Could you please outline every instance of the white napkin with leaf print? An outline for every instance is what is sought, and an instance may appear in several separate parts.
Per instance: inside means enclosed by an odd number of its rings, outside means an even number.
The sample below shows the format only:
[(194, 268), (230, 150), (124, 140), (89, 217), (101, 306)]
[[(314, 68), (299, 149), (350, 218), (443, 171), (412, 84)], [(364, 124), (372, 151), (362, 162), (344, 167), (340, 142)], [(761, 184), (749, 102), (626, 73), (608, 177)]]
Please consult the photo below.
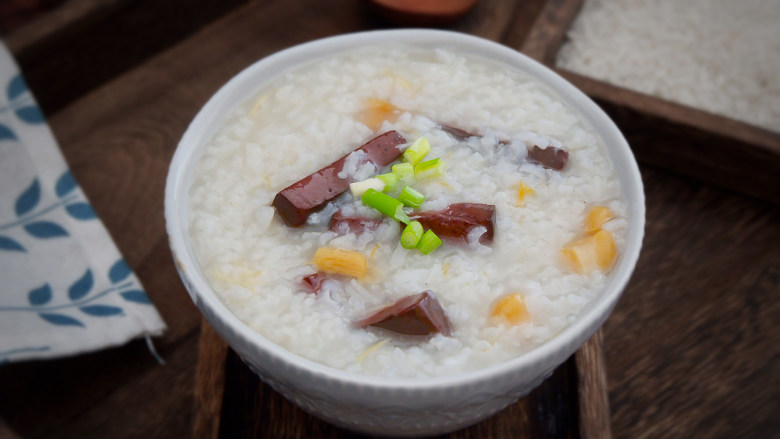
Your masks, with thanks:
[(5, 46), (0, 43), (0, 364), (35, 358), (54, 358), (121, 344), (139, 336), (158, 335), (165, 329), (165, 325), (134, 274), (122, 257), (70, 172), (40, 110)]

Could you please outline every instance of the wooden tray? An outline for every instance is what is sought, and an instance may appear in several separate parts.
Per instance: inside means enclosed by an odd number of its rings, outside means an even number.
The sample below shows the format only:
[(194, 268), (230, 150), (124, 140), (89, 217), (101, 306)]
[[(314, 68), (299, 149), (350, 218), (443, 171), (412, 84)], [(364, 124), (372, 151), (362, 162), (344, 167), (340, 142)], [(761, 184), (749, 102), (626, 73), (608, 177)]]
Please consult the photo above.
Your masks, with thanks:
[(552, 68), (591, 97), (613, 118), (624, 134), (640, 162), (665, 168), (708, 183), (780, 204), (780, 134), (717, 115), (616, 86), (555, 67), (555, 57), (565, 40), (567, 32), (582, 6), (583, 0), (548, 0), (521, 47), (522, 52)]
[[(204, 320), (201, 330), (195, 388), (195, 419), (192, 437), (200, 439), (233, 438), (325, 438), (360, 437), (360, 435), (333, 426), (310, 415), (288, 401), (257, 378)], [(553, 375), (527, 396), (488, 419), (476, 425), (445, 436), (449, 438), (498, 438), (607, 439), (611, 437), (609, 407), (607, 396), (605, 370), (603, 366), (602, 336), (600, 331), (574, 355), (554, 371)]]

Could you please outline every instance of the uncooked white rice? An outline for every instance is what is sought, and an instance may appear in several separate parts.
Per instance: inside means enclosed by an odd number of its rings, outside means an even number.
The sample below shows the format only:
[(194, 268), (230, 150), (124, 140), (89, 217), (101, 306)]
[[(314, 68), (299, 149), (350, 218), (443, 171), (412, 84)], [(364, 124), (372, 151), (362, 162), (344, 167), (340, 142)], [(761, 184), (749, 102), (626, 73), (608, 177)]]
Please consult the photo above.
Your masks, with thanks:
[[(581, 234), (583, 217), (590, 205), (606, 205), (618, 216), (604, 227), (614, 233), (619, 250), (624, 246), (626, 212), (615, 172), (602, 143), (574, 111), (552, 96), (552, 92), (524, 75), (488, 61), (447, 51), (392, 46), (348, 52), (283, 75), (242, 104), (207, 146), (197, 165), (189, 202), (189, 231), (198, 261), (209, 282), (232, 311), (250, 327), (291, 352), (333, 367), (362, 374), (395, 377), (445, 376), (494, 364), (525, 353), (562, 331), (605, 284), (605, 276), (597, 271), (587, 275), (572, 274), (562, 260), (558, 250)], [(495, 203), (497, 212), (494, 244), (485, 247), (472, 238), (472, 246), (444, 245), (428, 256), (399, 246), (399, 227), (388, 219), (375, 233), (338, 235), (327, 230), (327, 221), (336, 208), (333, 204), (310, 218), (306, 228), (287, 228), (269, 205), (277, 192), (348, 153), (376, 135), (357, 118), (369, 98), (384, 99), (407, 111), (393, 124), (386, 122), (379, 132), (397, 129), (410, 141), (425, 135), (433, 146), (429, 157), (440, 157), (448, 163), (445, 175), (413, 185), (428, 197), (422, 209), (435, 211), (455, 202)], [(381, 305), (428, 289), (433, 290), (454, 327), (453, 337), (410, 338), (372, 329), (356, 329), (351, 323)], [(315, 250), (325, 245), (360, 251), (369, 256), (370, 274), (363, 280), (328, 281), (319, 296), (304, 292), (297, 281), (316, 270), (310, 263)], [(489, 320), (490, 304), (502, 295), (522, 291), (532, 320), (517, 326), (506, 326)], [(551, 171), (522, 160), (527, 144), (563, 146), (571, 155), (565, 172)], [(436, 121), (483, 133), (485, 137), (459, 142), (440, 129)], [(339, 201), (342, 210), (379, 218), (379, 214), (353, 200), (348, 192)], [(522, 181), (536, 191), (518, 206), (517, 189)], [(496, 135), (513, 139), (513, 145), (496, 149)]]
[(568, 32), (568, 40), (559, 51), (556, 62), (559, 67), (614, 84), (780, 132), (780, 0), (586, 0), (582, 10)]

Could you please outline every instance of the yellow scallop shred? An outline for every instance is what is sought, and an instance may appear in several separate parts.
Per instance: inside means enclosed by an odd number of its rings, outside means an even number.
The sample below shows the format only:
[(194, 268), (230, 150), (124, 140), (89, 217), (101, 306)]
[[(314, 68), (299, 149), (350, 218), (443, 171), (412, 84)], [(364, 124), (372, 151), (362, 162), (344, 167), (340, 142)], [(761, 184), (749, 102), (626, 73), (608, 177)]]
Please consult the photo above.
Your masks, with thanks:
[(613, 235), (608, 231), (604, 230), (600, 230), (594, 234), (581, 239), (561, 249), (561, 254), (570, 266), (578, 273), (589, 273), (597, 269), (603, 272), (607, 272), (613, 265), (617, 252), (616, 246)]
[(391, 103), (377, 98), (369, 98), (366, 102), (365, 109), (362, 113), (361, 121), (369, 128), (375, 131), (380, 128), (384, 121), (388, 121), (394, 123), (401, 111)]
[(258, 110), (266, 99), (268, 97), (265, 95), (261, 95), (257, 100), (251, 109), (248, 115), (249, 118), (253, 118)]
[(369, 257), (373, 260), (373, 258), (375, 254), (379, 247), (379, 244), (375, 244), (375, 245), (372, 250)]
[(378, 349), (389, 340), (385, 339), (378, 342), (372, 346), (367, 349), (356, 358), (356, 363), (360, 363), (369, 355)]
[(600, 230), (605, 223), (614, 218), (613, 212), (608, 208), (604, 206), (594, 206), (587, 214), (584, 225), (586, 233), (594, 233)]
[(365, 256), (359, 252), (331, 247), (319, 247), (316, 251), (314, 256), (313, 263), (322, 271), (344, 275), (357, 278), (363, 278), (367, 272), (367, 261)]
[(595, 242), (596, 254), (596, 259), (597, 265), (602, 272), (607, 272), (612, 266), (615, 260), (617, 253), (616, 243), (612, 234), (608, 231), (604, 230), (600, 230), (592, 236)]
[(534, 189), (530, 186), (523, 182), (521, 182), (518, 188), (517, 195), (518, 201), (518, 205), (522, 206), (524, 204), (526, 196), (531, 195), (535, 193)]
[(499, 298), (493, 306), (491, 313), (492, 317), (505, 321), (513, 325), (516, 325), (528, 321), (530, 317), (525, 304), (524, 296), (520, 293), (512, 293)]

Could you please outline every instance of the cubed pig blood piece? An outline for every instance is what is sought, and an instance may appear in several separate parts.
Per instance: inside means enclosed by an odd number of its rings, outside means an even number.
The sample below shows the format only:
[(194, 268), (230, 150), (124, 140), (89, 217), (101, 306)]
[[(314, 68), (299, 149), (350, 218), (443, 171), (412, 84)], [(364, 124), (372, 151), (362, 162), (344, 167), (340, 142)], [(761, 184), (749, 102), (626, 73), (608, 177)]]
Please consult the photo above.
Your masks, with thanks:
[(328, 275), (325, 273), (320, 271), (303, 277), (301, 280), (301, 286), (306, 290), (310, 292), (318, 295), (322, 287), (323, 282), (328, 279)]
[[(560, 148), (549, 146), (543, 149), (535, 145), (528, 149), (528, 161), (534, 163), (538, 164), (546, 168), (561, 171), (565, 166), (568, 160), (568, 152)], [(473, 133), (450, 125), (440, 124), (441, 129), (451, 135), (456, 139), (460, 141), (464, 141), (473, 136), (481, 137), (479, 134)], [(499, 146), (505, 146), (511, 143), (508, 139), (499, 138), (497, 142)]]
[[(291, 227), (298, 227), (305, 223), (309, 215), (321, 209), (329, 202), (349, 189), (350, 178), (342, 178), (337, 176), (343, 169), (348, 154), (335, 162), (296, 182), (279, 192), (275, 197), (272, 204), (286, 224)], [(406, 139), (396, 131), (390, 131), (376, 137), (354, 151), (363, 151), (366, 155), (366, 160), (372, 163), (378, 168), (384, 167), (399, 157), (403, 151), (398, 147), (406, 143)]]
[(543, 149), (535, 145), (528, 150), (528, 158), (529, 162), (536, 163), (546, 168), (561, 171), (567, 163), (569, 155), (567, 151), (556, 147), (548, 146)]
[(471, 137), (478, 135), (462, 129), (452, 126), (444, 124), (440, 124), (440, 128), (452, 136), (459, 141), (464, 141)]
[(425, 230), (432, 230), (440, 238), (447, 241), (468, 243), (468, 236), (470, 231), (477, 227), (484, 227), (487, 231), (480, 236), (479, 242), (484, 245), (492, 243), (494, 234), (495, 206), (481, 203), (455, 203), (440, 211), (422, 211), (409, 214), (410, 219), (419, 221)]
[(383, 308), (364, 319), (355, 323), (360, 329), (369, 326), (382, 328), (395, 333), (410, 335), (427, 335), (431, 333), (440, 333), (446, 336), (452, 336), (450, 323), (443, 309), (437, 299), (433, 295), (431, 290), (419, 294), (407, 296)]
[(382, 219), (378, 219), (356, 216), (346, 216), (338, 210), (331, 218), (329, 225), (330, 230), (340, 235), (350, 233), (359, 234), (376, 230), (382, 223)]

